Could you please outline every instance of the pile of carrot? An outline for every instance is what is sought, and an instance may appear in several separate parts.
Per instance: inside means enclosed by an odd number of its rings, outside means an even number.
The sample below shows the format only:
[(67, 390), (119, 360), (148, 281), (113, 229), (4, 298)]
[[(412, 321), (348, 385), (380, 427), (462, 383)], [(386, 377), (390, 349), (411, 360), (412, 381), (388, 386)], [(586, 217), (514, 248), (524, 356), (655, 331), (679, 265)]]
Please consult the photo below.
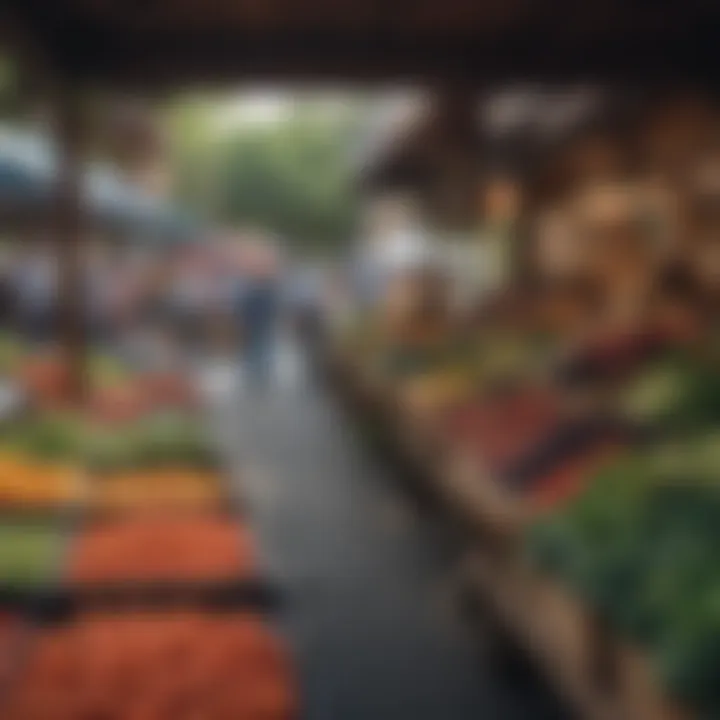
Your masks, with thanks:
[(296, 699), (287, 661), (281, 645), (260, 621), (247, 615), (213, 617), (192, 613), (162, 616), (128, 615), (87, 617), (69, 625), (44, 631), (10, 695), (2, 716), (6, 720), (75, 720), (94, 718), (106, 720), (179, 720), (195, 718), (206, 720), (288, 720), (295, 716)]
[(248, 529), (239, 525), (235, 519), (228, 519), (217, 516), (199, 514), (191, 516), (136, 516), (107, 523), (99, 523), (84, 530), (76, 540), (69, 559), (68, 577), (71, 582), (162, 581), (205, 581), (252, 574), (256, 568), (255, 549)]

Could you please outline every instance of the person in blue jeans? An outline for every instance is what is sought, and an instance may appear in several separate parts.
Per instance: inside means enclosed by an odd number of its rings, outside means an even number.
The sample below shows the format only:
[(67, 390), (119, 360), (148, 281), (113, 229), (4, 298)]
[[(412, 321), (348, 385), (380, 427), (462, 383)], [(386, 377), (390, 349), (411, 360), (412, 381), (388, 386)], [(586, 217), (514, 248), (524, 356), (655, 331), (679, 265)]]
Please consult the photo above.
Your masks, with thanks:
[(245, 366), (249, 380), (256, 386), (266, 386), (272, 378), (274, 340), (279, 304), (277, 284), (276, 279), (268, 275), (246, 279), (240, 294), (239, 311), (242, 330), (242, 337)]

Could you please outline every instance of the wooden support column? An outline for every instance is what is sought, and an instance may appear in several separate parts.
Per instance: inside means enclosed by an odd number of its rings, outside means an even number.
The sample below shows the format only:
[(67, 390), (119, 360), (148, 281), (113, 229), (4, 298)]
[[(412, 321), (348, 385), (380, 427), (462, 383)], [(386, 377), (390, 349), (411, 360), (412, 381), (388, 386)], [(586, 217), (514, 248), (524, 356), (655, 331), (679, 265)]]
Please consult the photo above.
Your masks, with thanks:
[(82, 182), (85, 126), (81, 101), (77, 88), (64, 84), (55, 96), (54, 115), (58, 161), (57, 165), (55, 223), (53, 230), (58, 268), (58, 284), (57, 313), (60, 342), (69, 364), (70, 399), (75, 405), (82, 402), (86, 387), (86, 360), (83, 279), (83, 217)]
[(461, 85), (441, 89), (437, 94), (434, 131), (435, 145), (429, 149), (434, 155), (436, 175), (436, 194), (435, 203), (441, 224), (446, 228), (458, 231), (473, 229), (475, 218), (475, 203), (478, 172), (480, 139), (477, 116), (478, 92), (475, 87)]

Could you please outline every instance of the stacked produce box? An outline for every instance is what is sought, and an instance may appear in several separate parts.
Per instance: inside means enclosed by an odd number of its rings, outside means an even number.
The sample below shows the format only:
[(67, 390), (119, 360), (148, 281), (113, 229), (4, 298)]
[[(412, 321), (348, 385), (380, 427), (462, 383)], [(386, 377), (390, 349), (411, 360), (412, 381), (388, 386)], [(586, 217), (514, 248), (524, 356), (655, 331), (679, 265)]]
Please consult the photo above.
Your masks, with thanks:
[(273, 631), (270, 615), (272, 594), (260, 570), (254, 541), (229, 478), (203, 425), (196, 391), (182, 375), (134, 372), (107, 358), (91, 359), (87, 403), (81, 411), (66, 404), (66, 371), (60, 356), (28, 358), (18, 376), (27, 398), (27, 409), (0, 430), (0, 604), (7, 608), (0, 629), (0, 714), (9, 720), (40, 718), (261, 718), (285, 720), (296, 715), (295, 689), (286, 650)]

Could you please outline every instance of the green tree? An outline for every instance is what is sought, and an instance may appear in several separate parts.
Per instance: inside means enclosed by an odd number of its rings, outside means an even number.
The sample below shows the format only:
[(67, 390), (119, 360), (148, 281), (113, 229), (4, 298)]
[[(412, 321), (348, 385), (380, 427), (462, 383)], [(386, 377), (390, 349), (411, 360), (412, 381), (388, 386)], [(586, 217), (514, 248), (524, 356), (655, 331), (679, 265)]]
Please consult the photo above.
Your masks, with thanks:
[(300, 249), (319, 250), (348, 240), (353, 233), (357, 216), (357, 205), (349, 151), (361, 115), (349, 105), (307, 102), (296, 104), (291, 116), (274, 122), (242, 124), (220, 138), (213, 130), (212, 109), (199, 105), (184, 110), (175, 128), (182, 138), (178, 150), (178, 195), (187, 203), (200, 207), (218, 221), (241, 227), (259, 228), (276, 234)]

